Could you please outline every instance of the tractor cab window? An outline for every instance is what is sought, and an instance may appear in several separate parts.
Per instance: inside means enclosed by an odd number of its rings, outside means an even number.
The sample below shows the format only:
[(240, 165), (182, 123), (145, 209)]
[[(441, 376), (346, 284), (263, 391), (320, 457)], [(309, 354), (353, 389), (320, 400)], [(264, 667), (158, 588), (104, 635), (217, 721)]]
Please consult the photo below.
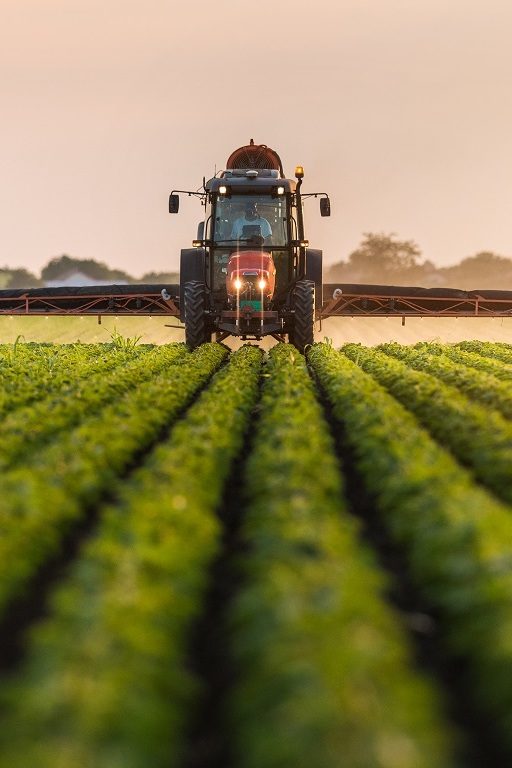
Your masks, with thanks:
[(285, 196), (276, 198), (261, 195), (257, 196), (240, 195), (227, 198), (219, 196), (216, 201), (214, 225), (214, 240), (216, 244), (229, 246), (246, 243), (250, 244), (256, 239), (262, 238), (261, 243), (267, 246), (278, 247), (283, 247), (287, 245), (287, 206)]

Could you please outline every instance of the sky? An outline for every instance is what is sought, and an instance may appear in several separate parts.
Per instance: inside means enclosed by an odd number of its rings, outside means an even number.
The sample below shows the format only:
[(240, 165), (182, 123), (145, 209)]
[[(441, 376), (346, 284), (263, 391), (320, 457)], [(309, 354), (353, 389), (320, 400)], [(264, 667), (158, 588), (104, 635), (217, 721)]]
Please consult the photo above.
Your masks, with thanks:
[(347, 258), (366, 232), (385, 232), (418, 242), (424, 257), (443, 267), (485, 249), (512, 257), (512, 4), (507, 0), (266, 0), (249, 3), (227, 0), (0, 0), (0, 266), (25, 267), (37, 273), (49, 260), (64, 253), (82, 259), (95, 259), (133, 274), (178, 269), (180, 249), (191, 246), (202, 211), (196, 198), (182, 198), (179, 215), (169, 216), (167, 199), (172, 189), (196, 189), (224, 165), (232, 150), (253, 140), (277, 149), (289, 177), (298, 163), (305, 167), (304, 191), (330, 193), (332, 218), (320, 218), (317, 201), (309, 200), (304, 210), (310, 246), (323, 249), (326, 265)]

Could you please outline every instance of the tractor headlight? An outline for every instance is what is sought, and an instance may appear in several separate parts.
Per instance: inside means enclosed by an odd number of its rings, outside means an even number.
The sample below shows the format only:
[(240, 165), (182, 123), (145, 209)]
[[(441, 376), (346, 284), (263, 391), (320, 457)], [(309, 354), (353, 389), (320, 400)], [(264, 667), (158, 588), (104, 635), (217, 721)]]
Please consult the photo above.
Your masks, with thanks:
[(235, 278), (233, 283), (235, 288), (237, 291), (241, 289), (242, 285), (242, 281), (238, 278)]
[(258, 286), (260, 290), (264, 290), (267, 284), (265, 279), (260, 279), (258, 283)]

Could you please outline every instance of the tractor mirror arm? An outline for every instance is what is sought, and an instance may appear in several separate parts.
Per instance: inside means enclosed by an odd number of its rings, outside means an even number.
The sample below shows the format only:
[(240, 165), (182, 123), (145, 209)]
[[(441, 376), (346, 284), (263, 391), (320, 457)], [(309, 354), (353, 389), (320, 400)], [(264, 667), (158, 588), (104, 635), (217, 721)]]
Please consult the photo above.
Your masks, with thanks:
[(206, 197), (206, 194), (203, 192), (194, 191), (182, 190), (172, 190), (171, 194), (179, 194), (177, 193), (185, 194), (189, 196), (194, 196), (202, 198)]
[(303, 200), (308, 198), (315, 197), (315, 198), (320, 197), (320, 213), (322, 217), (329, 216), (331, 215), (330, 200), (328, 194), (324, 192), (316, 192), (300, 195)]
[(179, 193), (185, 194), (189, 196), (195, 196), (200, 198), (203, 203), (207, 195), (205, 193), (181, 190), (173, 190), (169, 196), (169, 213), (173, 213), (175, 214), (179, 212)]
[(329, 197), (328, 193), (322, 192), (313, 192), (311, 193), (301, 194), (301, 198), (304, 199), (312, 197), (318, 198), (316, 197), (321, 197), (329, 199)]

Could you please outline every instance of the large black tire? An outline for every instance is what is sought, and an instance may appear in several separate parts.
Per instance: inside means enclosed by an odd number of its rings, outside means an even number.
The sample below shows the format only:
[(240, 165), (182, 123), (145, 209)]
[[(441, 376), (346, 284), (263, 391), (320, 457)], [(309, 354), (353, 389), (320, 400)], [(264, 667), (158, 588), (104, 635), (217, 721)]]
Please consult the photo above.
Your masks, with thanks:
[(185, 284), (184, 289), (185, 336), (187, 346), (192, 350), (206, 342), (211, 341), (211, 333), (208, 328), (207, 319), (205, 312), (205, 288), (204, 284), (198, 281), (190, 281)]
[(294, 316), (294, 322), (293, 331), (290, 335), (290, 341), (296, 346), (299, 351), (303, 353), (307, 345), (313, 344), (314, 340), (315, 298), (315, 285), (313, 281), (307, 280), (300, 280), (295, 285), (293, 298)]

